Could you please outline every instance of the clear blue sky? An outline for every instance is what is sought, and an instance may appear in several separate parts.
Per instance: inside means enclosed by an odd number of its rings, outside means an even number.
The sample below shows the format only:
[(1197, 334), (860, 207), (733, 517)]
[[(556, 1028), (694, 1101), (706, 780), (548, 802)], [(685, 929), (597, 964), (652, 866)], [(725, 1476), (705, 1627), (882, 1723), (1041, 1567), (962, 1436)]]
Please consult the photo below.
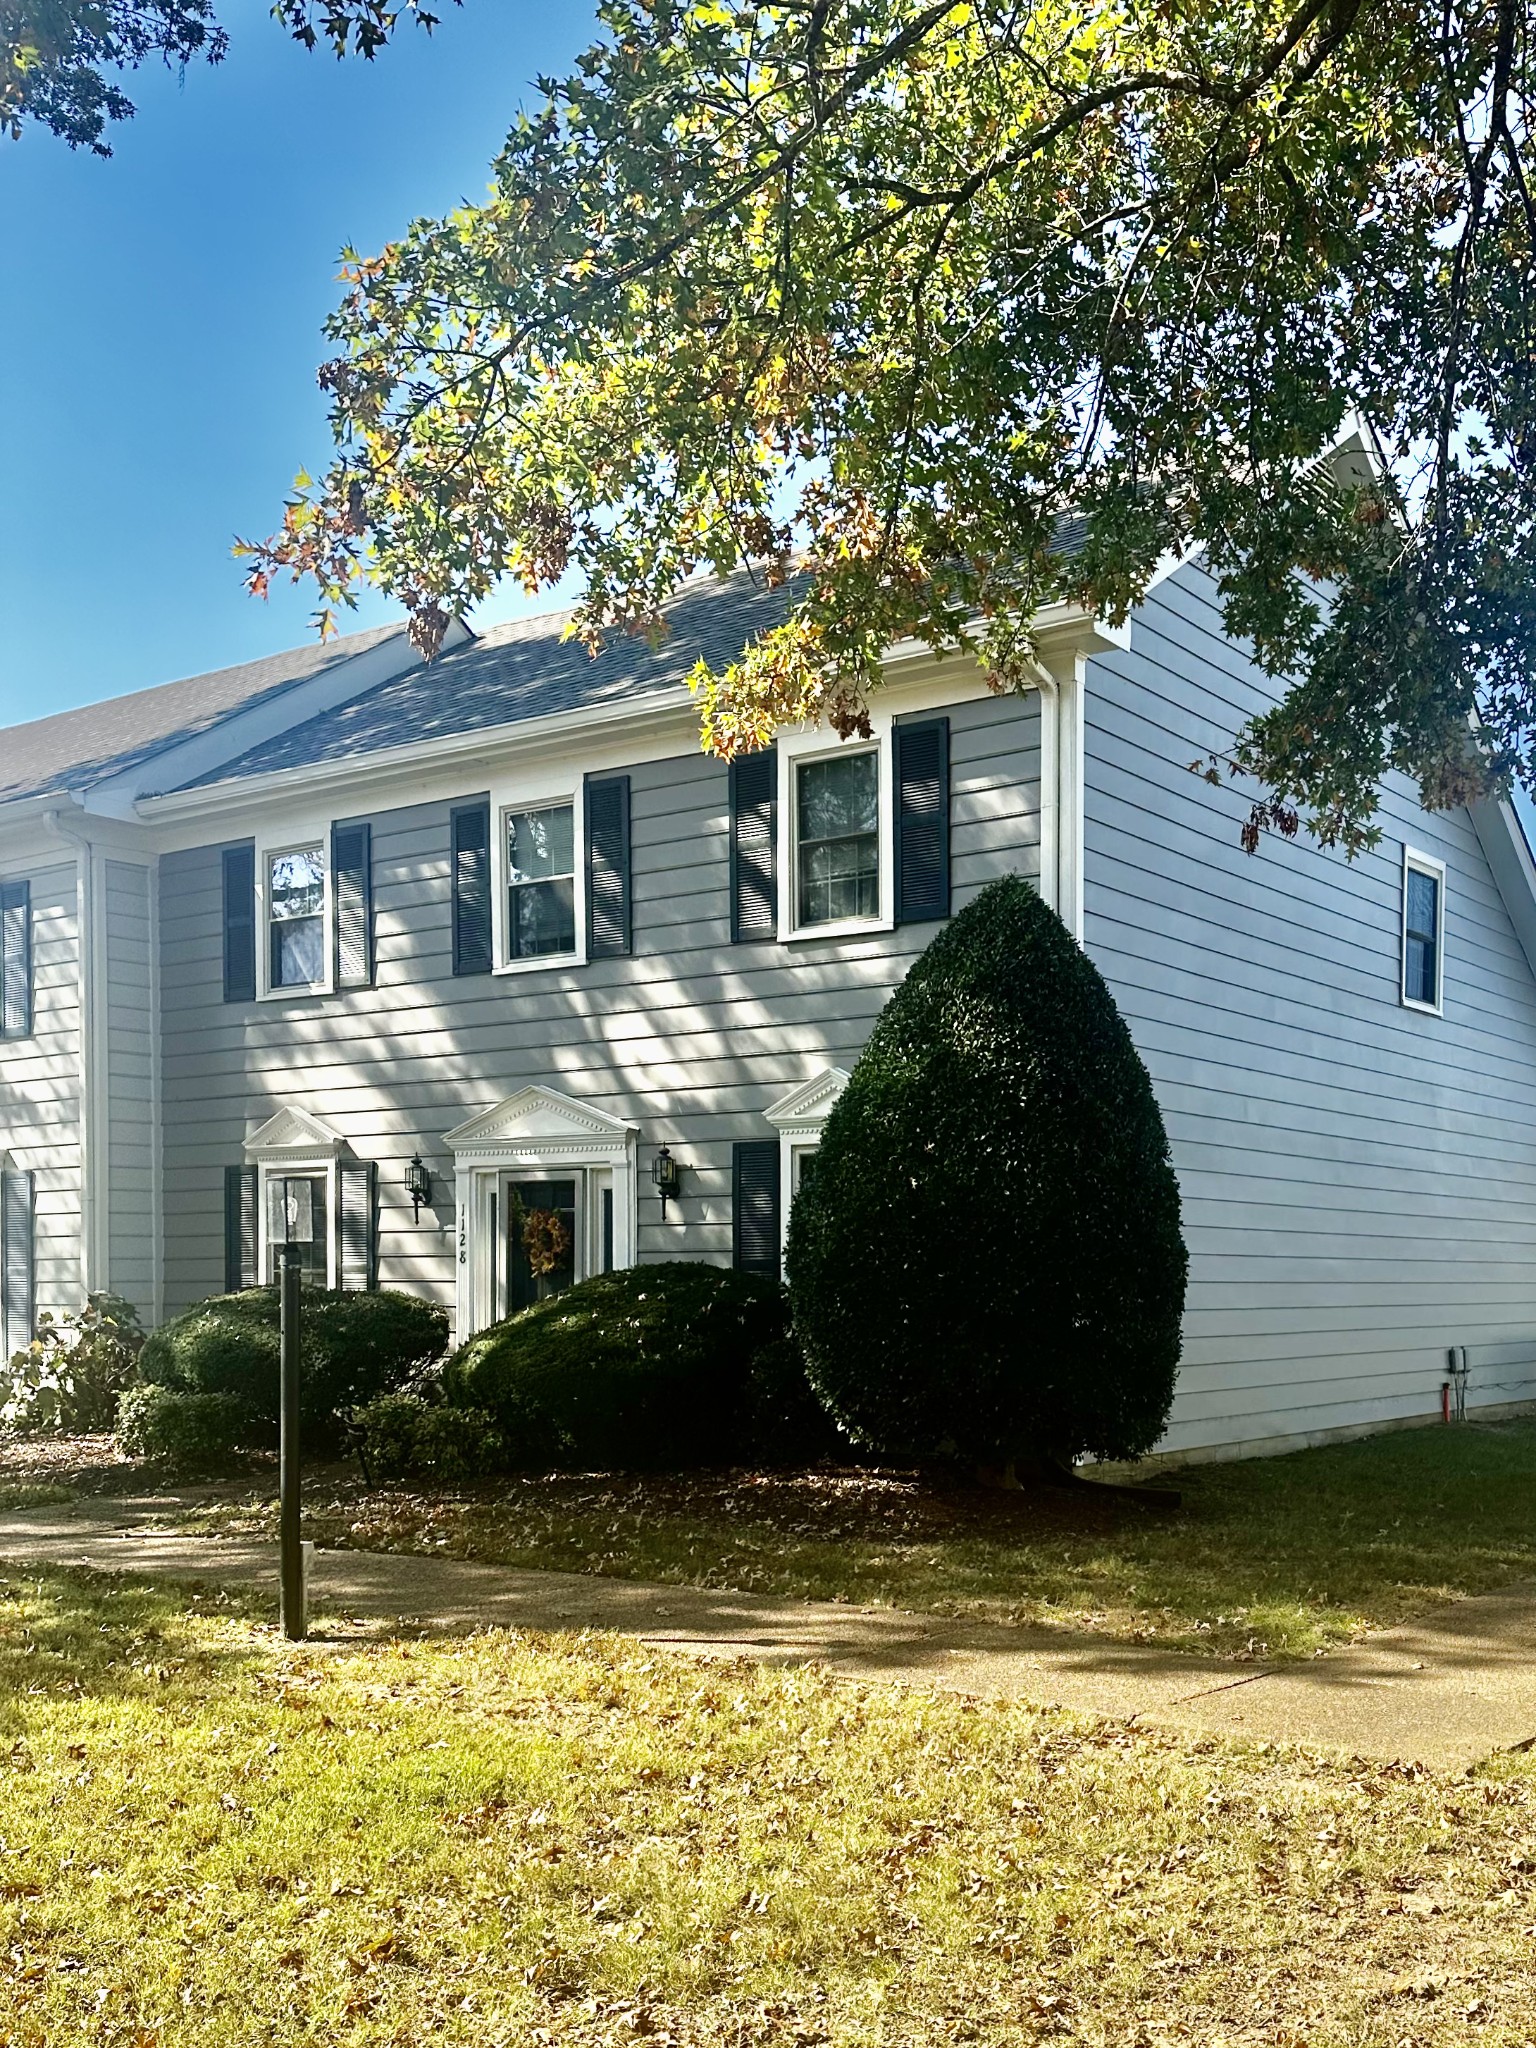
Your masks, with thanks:
[[(0, 725), (248, 659), (304, 640), (314, 597), (286, 586), (265, 605), (244, 595), (231, 537), (272, 530), (296, 469), (324, 465), (331, 445), (314, 373), (326, 350), (319, 328), (337, 299), (336, 256), (345, 243), (371, 250), (418, 216), (440, 213), (485, 191), (490, 162), (537, 75), (561, 71), (596, 32), (592, 0), (465, 0), (429, 38), (409, 26), (373, 65), (304, 53), (268, 18), (268, 0), (223, 0), (234, 49), (221, 67), (139, 72), (128, 85), (139, 112), (112, 134), (113, 158), (99, 161), (39, 133), (0, 143), (0, 392)], [(485, 607), (487, 621), (528, 607), (510, 592)], [(391, 614), (375, 599), (354, 620), (369, 625)]]

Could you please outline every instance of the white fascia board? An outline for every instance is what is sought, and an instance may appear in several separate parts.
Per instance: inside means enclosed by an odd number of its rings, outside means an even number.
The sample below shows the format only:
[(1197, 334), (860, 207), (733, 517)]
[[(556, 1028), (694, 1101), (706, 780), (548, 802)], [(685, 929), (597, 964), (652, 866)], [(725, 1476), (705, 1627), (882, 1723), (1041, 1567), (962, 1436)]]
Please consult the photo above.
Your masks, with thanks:
[[(296, 682), (221, 720), (201, 734), (156, 750), (135, 765), (88, 788), (80, 799), (88, 812), (131, 820), (143, 814), (138, 807), (146, 793), (204, 776), (243, 753), (420, 665), (403, 624), (396, 634), (316, 675)], [(456, 619), (444, 634), (444, 648), (456, 647), (475, 637)]]
[(1467, 807), (1498, 889), (1531, 969), (1536, 974), (1536, 867), (1523, 830), (1510, 802), (1495, 798), (1476, 802)]

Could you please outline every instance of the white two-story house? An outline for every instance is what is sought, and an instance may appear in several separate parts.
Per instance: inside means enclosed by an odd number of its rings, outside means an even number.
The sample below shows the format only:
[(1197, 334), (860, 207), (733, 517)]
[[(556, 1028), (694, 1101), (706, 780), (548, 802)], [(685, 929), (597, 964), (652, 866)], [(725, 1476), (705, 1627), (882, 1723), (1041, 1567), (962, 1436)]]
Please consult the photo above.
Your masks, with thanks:
[[(1467, 1346), (1473, 1410), (1536, 1398), (1536, 869), (1506, 805), (1427, 816), (1406, 784), (1382, 791), (1380, 847), (1353, 864), (1304, 842), (1238, 845), (1248, 798), (1190, 772), (1267, 699), (1267, 684), (1223, 628), (1212, 582), (1197, 559), (1171, 569), (1119, 631), (1064, 606), (1040, 621), (1041, 686), (994, 697), (970, 662), (894, 648), (869, 741), (804, 730), (731, 767), (702, 753), (685, 678), (698, 655), (729, 657), (779, 602), (744, 576), (682, 591), (663, 648), (618, 641), (592, 661), (551, 616), (450, 638), (430, 668), (389, 628), (14, 727), (0, 741), (0, 1255), (6, 1346), (23, 1343), (37, 1314), (111, 1287), (156, 1320), (205, 1295), (269, 1277), (274, 1244), (298, 1240), (316, 1282), (415, 1289), (449, 1304), (462, 1336), (528, 1298), (514, 1195), (566, 1220), (563, 1277), (680, 1255), (775, 1270), (797, 1170), (884, 1000), (942, 922), (999, 872), (1030, 875), (1104, 972), (1151, 1073), (1173, 1143), (1191, 1259), (1183, 1370), (1166, 1449), (1217, 1454), (1438, 1416), (1450, 1348)], [(664, 1213), (652, 1172), (662, 1147), (678, 1170)]]

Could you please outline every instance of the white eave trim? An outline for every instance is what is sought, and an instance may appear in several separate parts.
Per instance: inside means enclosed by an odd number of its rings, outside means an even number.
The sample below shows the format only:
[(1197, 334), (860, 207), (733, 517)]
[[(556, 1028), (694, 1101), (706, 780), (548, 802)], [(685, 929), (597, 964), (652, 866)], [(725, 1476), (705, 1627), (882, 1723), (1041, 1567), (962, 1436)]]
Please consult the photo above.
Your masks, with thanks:
[(1473, 803), (1467, 808), (1497, 887), (1532, 972), (1536, 974), (1536, 866), (1524, 832), (1511, 804), (1505, 799), (1494, 798)]

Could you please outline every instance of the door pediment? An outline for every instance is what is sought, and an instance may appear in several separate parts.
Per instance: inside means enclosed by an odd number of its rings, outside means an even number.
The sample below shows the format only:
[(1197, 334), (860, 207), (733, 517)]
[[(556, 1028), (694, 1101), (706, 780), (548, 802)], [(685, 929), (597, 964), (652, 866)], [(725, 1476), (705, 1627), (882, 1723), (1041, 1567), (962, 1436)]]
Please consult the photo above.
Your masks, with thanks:
[(501, 1157), (511, 1164), (528, 1157), (598, 1158), (626, 1151), (638, 1127), (620, 1118), (541, 1085), (530, 1085), (446, 1133), (443, 1142), (457, 1157), (490, 1161)]

